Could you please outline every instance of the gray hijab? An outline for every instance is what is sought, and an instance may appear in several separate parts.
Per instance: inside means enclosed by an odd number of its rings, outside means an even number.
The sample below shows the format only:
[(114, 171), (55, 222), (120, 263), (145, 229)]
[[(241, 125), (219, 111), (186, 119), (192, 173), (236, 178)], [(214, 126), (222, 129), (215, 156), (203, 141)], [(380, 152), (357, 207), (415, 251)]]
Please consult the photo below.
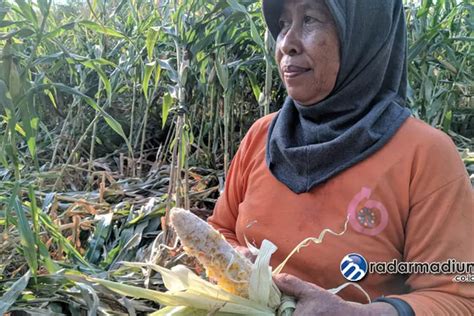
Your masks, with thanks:
[[(272, 174), (296, 194), (306, 192), (341, 172), (370, 156), (386, 144), (410, 115), (410, 111), (405, 106), (407, 82), (406, 63), (406, 30), (402, 0), (326, 0), (327, 5), (335, 20), (341, 45), (341, 55), (340, 68), (334, 90), (327, 98), (314, 105), (308, 106), (299, 105), (289, 97), (270, 125), (266, 150), (266, 162)], [(263, 0), (263, 8), (267, 25), (275, 39), (279, 33), (278, 21), (283, 1), (273, 0)]]

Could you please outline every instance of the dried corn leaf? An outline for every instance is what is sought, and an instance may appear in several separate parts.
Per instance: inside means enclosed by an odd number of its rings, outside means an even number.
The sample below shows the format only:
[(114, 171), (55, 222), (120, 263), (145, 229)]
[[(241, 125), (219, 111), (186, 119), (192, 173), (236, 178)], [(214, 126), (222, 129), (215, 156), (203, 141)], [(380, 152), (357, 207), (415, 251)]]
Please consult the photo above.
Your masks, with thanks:
[(259, 251), (255, 262), (252, 266), (252, 269), (250, 277), (249, 292), (249, 296), (254, 301), (264, 306), (269, 306), (275, 309), (280, 305), (280, 292), (273, 282), (270, 263), (271, 256), (278, 248), (268, 240), (264, 240)]
[(300, 250), (301, 249), (307, 246), (311, 243), (315, 243), (318, 244), (322, 242), (324, 238), (327, 233), (337, 236), (340, 236), (344, 234), (347, 230), (347, 228), (349, 220), (349, 216), (348, 216), (345, 222), (343, 231), (337, 233), (330, 229), (323, 229), (318, 237), (310, 237), (305, 239), (296, 246), (280, 265), (274, 270), (273, 274), (279, 274), (282, 270), (288, 261), (294, 254), (299, 252)]
[(336, 294), (345, 288), (349, 286), (353, 286), (360, 290), (366, 297), (368, 301), (368, 303), (371, 303), (371, 299), (369, 295), (359, 284), (352, 282), (347, 282), (335, 288), (327, 290), (330, 292), (334, 294)]
[(180, 306), (176, 307), (170, 306), (161, 309), (153, 313), (149, 314), (149, 316), (165, 316), (169, 315), (178, 316), (206, 316), (210, 315), (221, 316), (226, 316), (239, 315), (234, 313), (228, 313), (217, 311), (213, 313), (209, 311), (197, 309), (185, 306)]
[(247, 299), (234, 295), (223, 290), (216, 285), (202, 279), (196, 275), (190, 270), (184, 266), (177, 266), (170, 270), (159, 266), (150, 264), (125, 263), (130, 266), (148, 266), (161, 273), (165, 285), (169, 286), (175, 291), (162, 292), (154, 291), (108, 281), (95, 279), (93, 281), (103, 285), (121, 294), (139, 298), (146, 298), (167, 306), (185, 306), (208, 311), (219, 310), (217, 311), (245, 315), (274, 315), (274, 312), (269, 308)]

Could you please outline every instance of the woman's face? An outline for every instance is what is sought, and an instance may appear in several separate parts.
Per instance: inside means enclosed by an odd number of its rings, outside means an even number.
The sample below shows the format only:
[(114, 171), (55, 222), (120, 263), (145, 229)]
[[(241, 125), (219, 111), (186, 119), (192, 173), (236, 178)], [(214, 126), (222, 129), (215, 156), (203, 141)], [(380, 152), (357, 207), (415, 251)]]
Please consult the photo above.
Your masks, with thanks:
[(276, 40), (276, 60), (278, 64), (280, 73), (288, 93), (294, 100), (303, 105), (311, 105), (317, 103), (327, 97), (334, 88), (340, 64), (339, 41), (336, 26), (332, 16), (323, 0), (286, 0), (279, 22), (281, 30)]

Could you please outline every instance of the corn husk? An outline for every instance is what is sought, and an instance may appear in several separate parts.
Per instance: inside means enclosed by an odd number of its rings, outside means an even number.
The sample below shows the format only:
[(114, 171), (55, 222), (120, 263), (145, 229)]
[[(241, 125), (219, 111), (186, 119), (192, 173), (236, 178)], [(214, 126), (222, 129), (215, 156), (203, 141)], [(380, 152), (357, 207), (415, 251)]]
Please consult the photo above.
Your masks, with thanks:
[(215, 312), (211, 311), (203, 310), (185, 306), (168, 306), (148, 315), (151, 316), (165, 316), (169, 315), (178, 316), (207, 316), (212, 315), (227, 316), (225, 315), (231, 316), (237, 314), (231, 313), (227, 313), (219, 311), (215, 313)]
[[(248, 249), (257, 257), (252, 265), (249, 283), (249, 298), (242, 297), (228, 292), (216, 285), (198, 276), (184, 265), (178, 265), (170, 269), (149, 263), (137, 263), (123, 262), (126, 266), (152, 269), (161, 274), (167, 292), (156, 291), (99, 279), (92, 280), (118, 293), (137, 298), (145, 298), (159, 303), (163, 308), (150, 315), (268, 315), (291, 316), (296, 307), (295, 299), (282, 294), (273, 281), (272, 275), (279, 273), (292, 256), (311, 243), (321, 243), (327, 233), (337, 236), (344, 234), (347, 229), (348, 220), (345, 221), (344, 231), (337, 233), (329, 229), (324, 229), (317, 238), (307, 238), (297, 245), (282, 263), (273, 272), (270, 263), (271, 255), (276, 252), (277, 248), (274, 244), (267, 240), (263, 241), (259, 249), (247, 242)], [(370, 298), (364, 290), (357, 284), (347, 282), (336, 288), (327, 290), (335, 294), (348, 286), (354, 286), (365, 293), (370, 303)]]
[(270, 307), (276, 308), (279, 304), (279, 299), (280, 295), (279, 291), (272, 292), (273, 288), (269, 285), (269, 281), (271, 281), (271, 268), (269, 264), (271, 256), (278, 248), (273, 244), (267, 240), (265, 240), (262, 245), (262, 249), (268, 249), (268, 251), (260, 253), (257, 257), (255, 262), (252, 266), (252, 270), (250, 278), (249, 291), (249, 295), (254, 301), (263, 305), (268, 306), (270, 301), (271, 297), (278, 297), (278, 302), (272, 301), (273, 306)]
[(91, 281), (96, 282), (118, 293), (137, 298), (145, 298), (167, 306), (165, 309), (153, 313), (153, 315), (185, 315), (194, 314), (198, 315), (202, 312), (207, 315), (210, 311), (217, 315), (226, 315), (226, 313), (242, 315), (274, 315), (280, 304), (281, 293), (274, 284), (271, 275), (271, 270), (269, 263), (272, 254), (276, 250), (276, 246), (267, 240), (263, 243), (256, 261), (253, 265), (250, 284), (250, 291), (252, 299), (248, 299), (229, 293), (210, 282), (201, 278), (185, 266), (178, 265), (170, 269), (148, 263), (137, 263), (123, 262), (124, 265), (132, 267), (148, 267), (159, 272), (168, 291), (164, 292), (155, 291), (99, 279), (91, 279)]
[(173, 310), (180, 313), (184, 313), (189, 311), (186, 307), (196, 310), (215, 311), (217, 316), (221, 312), (244, 315), (274, 315), (274, 312), (269, 308), (254, 302), (251, 300), (234, 295), (223, 290), (217, 286), (199, 277), (186, 267), (182, 265), (175, 266), (171, 269), (167, 269), (153, 264), (131, 263), (125, 263), (126, 265), (133, 266), (150, 267), (161, 274), (166, 287), (169, 288), (167, 292), (156, 291), (99, 279), (92, 279), (91, 281), (96, 282), (120, 294), (137, 298), (143, 298), (157, 302), (168, 307), (182, 307), (184, 308), (172, 309), (168, 308), (167, 315), (175, 315), (169, 312)]

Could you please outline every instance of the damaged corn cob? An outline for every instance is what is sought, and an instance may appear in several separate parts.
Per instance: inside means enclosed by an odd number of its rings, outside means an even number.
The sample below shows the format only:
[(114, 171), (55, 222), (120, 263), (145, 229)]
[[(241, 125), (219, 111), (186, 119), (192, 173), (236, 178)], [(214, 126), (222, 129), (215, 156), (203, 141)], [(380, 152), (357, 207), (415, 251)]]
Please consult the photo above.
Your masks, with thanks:
[(210, 279), (216, 282), (219, 287), (231, 293), (247, 298), (249, 297), (249, 284), (252, 267), (251, 261), (234, 249), (225, 239), (221, 234), (204, 221), (199, 218), (191, 212), (183, 209), (173, 208), (171, 212), (171, 224), (174, 228), (187, 254), (196, 258), (206, 269), (207, 275)]
[[(328, 229), (323, 230), (318, 237), (310, 237), (301, 242), (274, 271), (270, 265), (270, 258), (278, 248), (268, 240), (263, 240), (259, 249), (247, 243), (247, 245), (257, 257), (253, 264), (225, 241), (224, 237), (205, 222), (190, 212), (182, 209), (172, 208), (171, 213), (171, 223), (174, 227), (188, 255), (195, 256), (205, 268), (209, 276), (217, 285), (201, 278), (195, 274), (185, 266), (179, 265), (169, 269), (150, 263), (122, 263), (126, 266), (133, 267), (148, 267), (160, 273), (167, 291), (163, 292), (128, 285), (121, 283), (98, 279), (90, 279), (124, 295), (153, 300), (166, 307), (154, 312), (153, 315), (221, 315), (237, 314), (244, 315), (292, 316), (297, 304), (294, 299), (282, 294), (276, 286), (272, 279), (272, 274), (279, 273), (291, 256), (310, 243), (321, 243), (325, 234), (341, 235), (347, 230), (347, 219), (343, 231), (336, 233)], [(370, 303), (370, 298), (357, 283), (347, 282), (336, 288), (327, 290), (335, 294), (347, 286), (355, 286), (367, 295)]]

